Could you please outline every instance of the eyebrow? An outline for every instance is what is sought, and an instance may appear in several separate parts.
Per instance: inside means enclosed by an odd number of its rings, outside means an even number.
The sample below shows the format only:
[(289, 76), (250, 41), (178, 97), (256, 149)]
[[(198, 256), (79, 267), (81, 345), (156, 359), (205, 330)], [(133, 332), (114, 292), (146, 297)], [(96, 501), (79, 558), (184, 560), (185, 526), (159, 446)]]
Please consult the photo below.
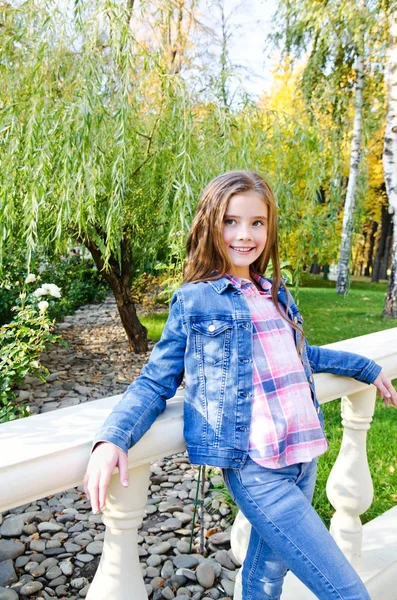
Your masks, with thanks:
[[(258, 215), (260, 216), (254, 216), (250, 218), (255, 219), (263, 219), (267, 220), (269, 218), (263, 215)], [(224, 217), (225, 218), (240, 218), (240, 216), (238, 215), (225, 214)]]

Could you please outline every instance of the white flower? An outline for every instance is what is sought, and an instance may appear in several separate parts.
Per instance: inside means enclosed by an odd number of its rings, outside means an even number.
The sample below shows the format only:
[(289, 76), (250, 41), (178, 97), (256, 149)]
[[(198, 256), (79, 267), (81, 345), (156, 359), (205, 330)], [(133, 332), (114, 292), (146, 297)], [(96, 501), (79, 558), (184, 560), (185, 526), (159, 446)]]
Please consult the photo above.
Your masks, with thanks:
[(46, 290), (47, 294), (48, 294), (56, 298), (61, 298), (61, 289), (55, 284), (43, 284), (42, 287), (43, 290)]
[(43, 300), (38, 303), (38, 307), (41, 313), (43, 313), (48, 309), (49, 305), (49, 303), (47, 301)]
[(41, 287), (39, 288), (37, 288), (33, 293), (33, 294), (35, 297), (39, 297), (47, 295), (49, 292)]
[(27, 284), (32, 283), (36, 281), (36, 275), (32, 273), (31, 273), (29, 274), (28, 274), (25, 280), (26, 285)]

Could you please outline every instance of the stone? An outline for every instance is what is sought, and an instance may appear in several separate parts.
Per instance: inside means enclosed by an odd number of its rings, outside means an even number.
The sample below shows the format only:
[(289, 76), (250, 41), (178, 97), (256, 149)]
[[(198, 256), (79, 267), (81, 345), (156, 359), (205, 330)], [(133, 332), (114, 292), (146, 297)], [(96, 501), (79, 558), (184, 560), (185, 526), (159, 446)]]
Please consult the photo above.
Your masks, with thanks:
[(176, 542), (176, 547), (178, 551), (182, 554), (186, 554), (188, 553), (190, 548), (190, 544), (187, 542), (182, 540), (178, 540), (177, 544)]
[(167, 532), (175, 531), (175, 530), (179, 529), (182, 525), (182, 521), (176, 518), (172, 517), (163, 522), (162, 522), (160, 526), (162, 531)]
[(51, 522), (42, 522), (38, 524), (38, 531), (41, 533), (46, 532), (50, 533), (54, 533), (65, 530), (63, 526), (59, 524)]
[(197, 567), (196, 572), (196, 576), (198, 583), (206, 589), (213, 587), (215, 580), (215, 574), (211, 564), (207, 562), (203, 562)]
[(196, 577), (195, 572), (190, 569), (183, 568), (176, 570), (176, 574), (182, 576), (187, 580), (195, 582), (197, 580)]
[(173, 514), (173, 516), (181, 521), (182, 525), (184, 525), (192, 521), (192, 514), (189, 514), (185, 512), (175, 511)]
[(175, 567), (180, 568), (184, 568), (189, 569), (194, 567), (198, 565), (199, 561), (194, 555), (180, 555), (173, 558), (173, 562)]
[(73, 574), (74, 568), (73, 564), (68, 560), (66, 560), (59, 563), (59, 567), (61, 571), (65, 576), (69, 577)]
[(167, 587), (162, 590), (162, 595), (165, 600), (171, 600), (176, 597), (175, 596), (174, 592), (168, 587)]
[(32, 540), (30, 543), (30, 550), (38, 552), (42, 552), (45, 550), (46, 546), (46, 544), (44, 540)]
[(81, 546), (69, 541), (64, 543), (64, 547), (66, 551), (67, 552), (71, 553), (80, 552), (81, 550)]
[(63, 574), (62, 573), (61, 569), (57, 566), (51, 566), (47, 571), (45, 577), (50, 581), (51, 581), (61, 576)]
[(8, 559), (0, 562), (0, 586), (4, 587), (9, 586), (19, 580), (15, 572), (13, 563), (11, 559)]
[(76, 578), (71, 581), (71, 586), (73, 589), (80, 590), (84, 588), (89, 582), (88, 581), (85, 577), (78, 577), (80, 578)]
[(36, 593), (43, 589), (43, 585), (41, 582), (37, 581), (27, 582), (21, 589), (20, 591), (20, 595), (31, 596)]
[(0, 600), (18, 600), (18, 596), (17, 592), (11, 589), (0, 587)]
[(145, 576), (151, 578), (157, 577), (161, 575), (160, 574), (159, 569), (158, 569), (155, 567), (150, 567), (150, 566), (146, 569), (146, 573)]
[(147, 515), (156, 513), (157, 511), (157, 507), (154, 505), (147, 505), (145, 508), (145, 512)]
[[(46, 571), (46, 569), (39, 564), (35, 563), (31, 562), (33, 563), (29, 563), (25, 566), (25, 570), (31, 574), (35, 579), (44, 575)], [(32, 566), (28, 571), (28, 568), (31, 564)]]
[(41, 564), (41, 566), (46, 567), (44, 568), (48, 569), (57, 565), (58, 564), (58, 560), (55, 558), (46, 558)]
[(234, 570), (236, 567), (232, 560), (230, 558), (226, 550), (218, 550), (215, 555), (215, 560), (227, 569), (232, 570)]
[(75, 558), (83, 563), (87, 563), (91, 562), (94, 558), (94, 556), (90, 554), (86, 553), (82, 553), (84, 554), (77, 554)]
[(165, 554), (171, 549), (171, 545), (166, 541), (165, 542), (161, 542), (157, 544), (155, 544), (148, 548), (149, 555), (150, 554), (158, 554), (160, 555)]
[(15, 567), (18, 568), (22, 568), (29, 562), (30, 558), (30, 556), (19, 556), (15, 561)]
[(68, 586), (64, 585), (60, 585), (55, 588), (56, 595), (60, 597), (67, 596), (69, 591)]
[(10, 540), (6, 540), (0, 539), (0, 562), (9, 559), (14, 559), (24, 554), (25, 550), (25, 545), (18, 541)]
[(165, 579), (169, 579), (174, 573), (174, 569), (173, 564), (171, 560), (167, 560), (164, 564), (161, 571), (161, 576)]
[(103, 542), (101, 541), (95, 541), (91, 543), (86, 547), (86, 552), (95, 556), (95, 555), (99, 555), (102, 553), (103, 549)]
[(8, 537), (12, 538), (21, 536), (23, 532), (24, 523), (25, 519), (24, 514), (19, 515), (13, 515), (5, 519), (3, 523), (0, 527), (0, 535), (4, 537)]
[(84, 588), (79, 591), (79, 596), (83, 598), (85, 598), (88, 593), (90, 585), (88, 583)]
[(233, 597), (234, 593), (234, 589), (235, 585), (234, 582), (230, 581), (229, 579), (223, 578), (221, 580), (221, 585), (222, 587), (225, 591), (227, 595), (228, 596)]
[(52, 588), (55, 588), (59, 586), (60, 585), (65, 585), (67, 581), (67, 579), (64, 575), (58, 576), (60, 577), (55, 578), (49, 582), (49, 586)]
[(162, 562), (160, 555), (156, 554), (152, 554), (147, 558), (146, 562), (148, 566), (155, 567), (159, 566)]
[(217, 545), (230, 545), (230, 531), (225, 532), (217, 533), (209, 537), (209, 541), (214, 544)]

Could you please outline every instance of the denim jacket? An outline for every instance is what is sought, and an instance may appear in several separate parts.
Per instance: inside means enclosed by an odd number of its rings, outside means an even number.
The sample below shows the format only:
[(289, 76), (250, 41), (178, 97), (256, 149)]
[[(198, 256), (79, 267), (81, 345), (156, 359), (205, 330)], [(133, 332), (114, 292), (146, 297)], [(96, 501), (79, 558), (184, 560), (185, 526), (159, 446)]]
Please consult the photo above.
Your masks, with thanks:
[[(224, 468), (241, 468), (247, 458), (249, 439), (253, 390), (252, 322), (250, 310), (243, 294), (227, 277), (214, 281), (184, 284), (172, 296), (169, 316), (159, 342), (155, 345), (148, 362), (115, 407), (96, 436), (95, 441), (109, 441), (127, 452), (146, 432), (166, 406), (166, 400), (173, 397), (185, 377), (184, 434), (191, 463), (212, 465)], [(323, 415), (316, 396), (312, 373), (323, 372), (352, 377), (368, 384), (375, 380), (381, 369), (375, 362), (357, 354), (311, 346), (305, 341), (302, 351), (302, 361), (320, 422), (323, 427)], [(288, 316), (301, 326), (303, 321), (297, 306), (289, 293)], [(283, 285), (278, 292), (279, 302), (287, 309), (287, 295)], [(299, 343), (302, 334), (295, 331), (295, 343)]]

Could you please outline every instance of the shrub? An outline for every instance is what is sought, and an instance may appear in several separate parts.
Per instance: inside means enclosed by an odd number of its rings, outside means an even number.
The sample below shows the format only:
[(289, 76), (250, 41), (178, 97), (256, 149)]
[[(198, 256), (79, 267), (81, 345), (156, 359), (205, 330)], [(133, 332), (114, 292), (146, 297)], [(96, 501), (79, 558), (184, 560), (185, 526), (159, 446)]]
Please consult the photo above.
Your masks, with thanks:
[(14, 317), (10, 323), (1, 326), (0, 331), (0, 423), (27, 416), (29, 412), (28, 406), (16, 403), (15, 387), (22, 382), (26, 375), (30, 374), (44, 380), (48, 370), (39, 362), (39, 357), (49, 343), (57, 342), (60, 338), (52, 333), (55, 324), (48, 315), (48, 310), (51, 301), (43, 300), (43, 296), (50, 297), (58, 297), (57, 287), (47, 283), (47, 290), (43, 287), (39, 289), (46, 293), (37, 293), (38, 290), (28, 295), (25, 290), (21, 293), (19, 305), (13, 307)]

